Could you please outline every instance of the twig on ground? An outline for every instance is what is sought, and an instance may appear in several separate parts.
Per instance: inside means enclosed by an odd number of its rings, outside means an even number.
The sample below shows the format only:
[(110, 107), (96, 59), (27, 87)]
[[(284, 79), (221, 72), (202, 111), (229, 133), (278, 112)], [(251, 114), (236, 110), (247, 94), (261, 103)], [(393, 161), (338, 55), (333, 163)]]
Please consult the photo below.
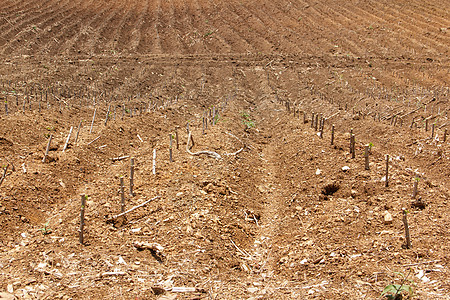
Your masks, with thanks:
[(128, 213), (134, 211), (134, 210), (143, 206), (150, 202), (159, 198), (161, 197), (159, 195), (155, 197), (140, 204), (131, 208), (128, 210), (124, 212), (119, 214), (112, 217), (111, 218), (111, 219), (115, 219)]
[(238, 193), (234, 191), (230, 188), (228, 186), (228, 191), (229, 189), (230, 193), (237, 195), (238, 195)]
[(332, 118), (340, 113), (340, 111), (337, 112), (330, 116), (325, 118), (325, 120), (328, 120)]
[(405, 146), (411, 146), (420, 142), (427, 141), (427, 140), (431, 140), (433, 138), (429, 137), (424, 139), (414, 141), (414, 142), (408, 144)]
[(110, 159), (113, 161), (113, 162), (122, 160), (126, 159), (130, 157), (129, 155), (125, 156), (121, 156), (113, 158)]
[(243, 145), (242, 148), (235, 152), (231, 153), (224, 153), (224, 155), (229, 156), (234, 156), (238, 154), (243, 151), (243, 150), (245, 147), (245, 145), (239, 138), (232, 134), (228, 132), (224, 132), (227, 134), (236, 139)]
[(86, 145), (89, 145), (93, 143), (98, 140), (101, 136), (99, 136), (93, 140)]
[(110, 276), (115, 276), (119, 275), (124, 276), (122, 275), (127, 275), (127, 273), (122, 271), (118, 271), (114, 272), (103, 272), (101, 275), (101, 277)]
[(252, 258), (250, 254), (245, 251), (241, 250), (233, 241), (234, 240), (230, 239), (231, 242), (238, 251), (244, 256), (245, 256), (244, 258), (248, 260), (252, 260)]
[(289, 202), (291, 203), (294, 202), (295, 198), (297, 197), (297, 193), (295, 193), (291, 198)]
[(420, 265), (425, 264), (430, 264), (439, 262), (442, 260), (434, 260), (430, 261), (423, 262), (408, 264), (402, 265), (402, 267), (408, 267)]
[(9, 164), (4, 168), (4, 172), (1, 178), (0, 179), (0, 185), (1, 185), (6, 176), (7, 170), (9, 166)]
[(191, 155), (196, 156), (194, 155), (199, 155), (203, 154), (214, 158), (216, 159), (220, 159), (222, 158), (218, 153), (211, 151), (204, 151), (192, 152), (189, 150), (189, 146), (191, 138), (191, 132), (189, 132), (188, 138), (186, 146), (186, 151)]
[(442, 159), (442, 155), (440, 156), (438, 157), (440, 158), (438, 158), (430, 164), (427, 166), (429, 167), (433, 165), (437, 162)]
[(57, 96), (52, 93), (52, 94), (57, 100), (63, 102), (67, 107), (68, 103), (67, 102), (57, 97)]

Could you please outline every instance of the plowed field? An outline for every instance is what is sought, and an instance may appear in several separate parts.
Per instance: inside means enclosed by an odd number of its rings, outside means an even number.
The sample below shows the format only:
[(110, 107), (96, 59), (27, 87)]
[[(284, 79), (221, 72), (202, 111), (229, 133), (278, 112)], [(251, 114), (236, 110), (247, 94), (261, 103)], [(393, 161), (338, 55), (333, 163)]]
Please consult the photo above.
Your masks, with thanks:
[[(450, 289), (450, 149), (450, 98), (450, 1), (429, 1), (316, 1), (120, 0), (25, 0), (0, 2), (0, 298), (48, 299), (380, 299), (384, 288), (392, 284), (414, 289), (414, 299), (449, 299)], [(82, 207), (85, 212), (82, 244), (79, 239)], [(120, 180), (124, 181), (124, 208), (122, 202)], [(407, 243), (405, 229), (409, 229), (411, 244)]]

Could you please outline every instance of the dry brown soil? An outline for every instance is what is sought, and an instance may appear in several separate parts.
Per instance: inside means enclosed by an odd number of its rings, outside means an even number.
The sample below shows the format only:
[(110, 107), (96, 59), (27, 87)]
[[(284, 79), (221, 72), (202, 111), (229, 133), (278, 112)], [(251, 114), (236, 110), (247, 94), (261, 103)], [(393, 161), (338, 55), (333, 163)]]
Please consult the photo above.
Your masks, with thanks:
[[(0, 0), (0, 174), (3, 178), (0, 187), (0, 294), (24, 299), (378, 299), (388, 284), (403, 284), (414, 288), (414, 299), (450, 299), (450, 166), (449, 133), (450, 8), (449, 0), (349, 1), (317, 0), (241, 0)], [(161, 197), (111, 222), (120, 211), (119, 179), (124, 177), (126, 210), (157, 196)], [(188, 123), (194, 142), (189, 151), (214, 151), (222, 158), (191, 154), (186, 150)], [(86, 194), (84, 244), (79, 243), (81, 196)], [(134, 196), (129, 193), (130, 159), (111, 160), (122, 155), (135, 158)], [(325, 118), (323, 136), (310, 125), (313, 113)], [(412, 247), (406, 250), (403, 211), (407, 211)], [(173, 144), (173, 162), (169, 162), (169, 136), (178, 133), (179, 145)], [(369, 171), (364, 168), (364, 148), (371, 144)], [(349, 153), (350, 129), (355, 136), (355, 159)], [(384, 182), (386, 154), (390, 157), (388, 187)], [(47, 160), (42, 162), (50, 134), (53, 138)], [(156, 174), (152, 174), (152, 156), (156, 148)], [(414, 200), (412, 194), (417, 175), (418, 194)], [(64, 146), (72, 126), (73, 130), (66, 151)], [(331, 127), (335, 127), (334, 144), (331, 146)], [(209, 126), (203, 131), (203, 118)]]

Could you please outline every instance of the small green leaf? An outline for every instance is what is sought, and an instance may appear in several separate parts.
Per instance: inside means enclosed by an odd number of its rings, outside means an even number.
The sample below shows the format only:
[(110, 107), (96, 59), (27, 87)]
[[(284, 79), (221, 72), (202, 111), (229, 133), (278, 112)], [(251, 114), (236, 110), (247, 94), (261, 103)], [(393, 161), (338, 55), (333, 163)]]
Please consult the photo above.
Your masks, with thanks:
[[(397, 295), (402, 294), (402, 292), (407, 292), (410, 298), (411, 297), (412, 297), (414, 293), (413, 289), (412, 287), (408, 285), (403, 285), (394, 284), (386, 286), (381, 295), (381, 296), (385, 296), (389, 298), (387, 299), (395, 299), (396, 294)], [(394, 296), (394, 297), (390, 297), (390, 296)]]

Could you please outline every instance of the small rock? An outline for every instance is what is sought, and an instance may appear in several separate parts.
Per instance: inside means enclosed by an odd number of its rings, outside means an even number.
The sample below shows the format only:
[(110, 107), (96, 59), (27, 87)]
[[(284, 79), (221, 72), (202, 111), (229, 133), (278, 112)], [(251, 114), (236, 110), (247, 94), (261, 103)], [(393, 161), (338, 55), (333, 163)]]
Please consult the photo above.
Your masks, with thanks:
[(127, 265), (127, 264), (124, 259), (120, 256), (118, 258), (117, 264), (122, 264)]
[(258, 289), (257, 287), (251, 287), (247, 288), (247, 291), (250, 293), (255, 293), (259, 290)]
[(323, 172), (319, 169), (317, 169), (315, 174), (318, 175), (319, 175)]
[(384, 224), (388, 225), (392, 224), (393, 220), (393, 219), (392, 215), (388, 212), (386, 211), (385, 215), (384, 216)]
[(281, 264), (282, 264), (286, 263), (289, 259), (287, 256), (285, 256), (283, 257), (279, 260), (280, 265)]
[(205, 187), (205, 191), (209, 193), (212, 192), (213, 192), (214, 188), (214, 185), (211, 183), (210, 183)]
[(343, 166), (342, 169), (345, 173), (347, 171), (351, 168), (348, 166)]
[(268, 191), (267, 190), (264, 185), (256, 185), (256, 187), (260, 193), (264, 193)]
[(0, 299), (3, 300), (15, 300), (16, 298), (15, 296), (9, 293), (4, 292), (0, 292)]

